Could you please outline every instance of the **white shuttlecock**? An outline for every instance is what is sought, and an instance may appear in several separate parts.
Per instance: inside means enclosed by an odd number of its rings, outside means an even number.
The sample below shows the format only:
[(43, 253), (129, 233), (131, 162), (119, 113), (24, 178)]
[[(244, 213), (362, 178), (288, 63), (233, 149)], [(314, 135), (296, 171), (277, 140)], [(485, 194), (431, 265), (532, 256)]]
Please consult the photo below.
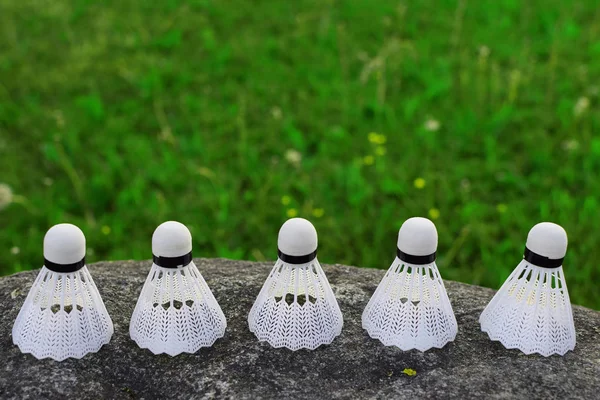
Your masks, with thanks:
[(372, 338), (378, 339), (386, 346), (396, 346), (403, 350), (415, 349), (425, 351), (433, 347), (440, 348), (455, 339), (457, 332), (457, 323), (442, 279), (435, 262), (438, 238), (435, 226), (429, 219), (416, 217), (409, 219), (401, 226), (398, 237), (397, 256), (368, 303), (362, 315), (362, 326)]
[(479, 319), (482, 331), (487, 333), (492, 340), (500, 341), (505, 347), (511, 349), (516, 348), (527, 354), (538, 353), (544, 356), (555, 354), (564, 355), (567, 351), (575, 349), (576, 338), (571, 305), (562, 266), (568, 243), (566, 232), (562, 227), (553, 223), (544, 222), (536, 225), (529, 232), (524, 253), (524, 257), (484, 310)]
[(260, 292), (248, 316), (249, 330), (255, 334), (260, 341), (266, 341), (273, 347), (285, 347), (294, 351), (303, 348), (312, 350), (323, 344), (329, 344), (342, 332), (343, 320), (341, 312), (330, 285), (316, 257), (318, 240), (315, 228), (309, 221), (301, 218), (294, 218), (285, 222), (279, 231), (278, 242), (278, 259)]
[(83, 232), (76, 226), (69, 224), (58, 224), (49, 229), (44, 238), (44, 265), (38, 275), (18, 315), (12, 330), (13, 341), (23, 353), (30, 353), (38, 359), (49, 358), (59, 361), (69, 358), (81, 358), (88, 353), (97, 351), (110, 340), (114, 330), (113, 325), (96, 286), (85, 264), (86, 241)]
[(202, 347), (211, 347), (218, 338), (223, 337), (226, 329), (226, 319), (220, 307), (204, 279), (192, 260), (192, 237), (187, 227), (179, 222), (169, 221), (157, 227), (152, 238), (153, 263), (133, 313), (130, 323), (130, 336), (140, 347), (148, 349), (155, 354), (165, 353), (174, 356), (183, 352), (194, 353)]

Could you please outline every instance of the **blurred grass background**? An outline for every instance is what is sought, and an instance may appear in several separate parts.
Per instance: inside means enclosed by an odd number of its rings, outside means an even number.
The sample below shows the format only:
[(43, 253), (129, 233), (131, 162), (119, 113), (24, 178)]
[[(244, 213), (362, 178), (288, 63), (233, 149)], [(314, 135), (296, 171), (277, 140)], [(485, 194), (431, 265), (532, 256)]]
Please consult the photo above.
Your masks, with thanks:
[(158, 224), (171, 218), (187, 224), (193, 233), (195, 256), (261, 260), (275, 259), (277, 230), (287, 217), (300, 216), (311, 219), (320, 234), (320, 261), (386, 269), (393, 259), (398, 228), (407, 217), (424, 216), (433, 219), (439, 230), (439, 267), (444, 278), (497, 288), (521, 259), (527, 232), (537, 222), (548, 220), (564, 225), (570, 240), (565, 266), (572, 302), (600, 309), (600, 227), (600, 135), (599, 90), (600, 80), (600, 9), (596, 0), (396, 1), (372, 0), (334, 1), (248, 1), (172, 0), (166, 1), (0, 0), (0, 275), (42, 266), (42, 236), (51, 225), (64, 221), (80, 225), (88, 239), (88, 261), (151, 258), (150, 235)]

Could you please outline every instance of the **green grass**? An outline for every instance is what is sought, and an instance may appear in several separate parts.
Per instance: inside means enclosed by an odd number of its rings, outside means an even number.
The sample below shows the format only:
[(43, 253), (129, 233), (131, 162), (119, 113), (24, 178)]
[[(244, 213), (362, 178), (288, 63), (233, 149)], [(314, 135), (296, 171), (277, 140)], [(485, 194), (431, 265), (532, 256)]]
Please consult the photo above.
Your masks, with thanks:
[(151, 258), (150, 237), (156, 225), (171, 218), (186, 223), (193, 232), (195, 256), (264, 260), (276, 258), (276, 233), (286, 217), (296, 215), (312, 219), (320, 235), (320, 261), (387, 269), (394, 256), (397, 232), (404, 219), (413, 216), (433, 216), (439, 232), (439, 265), (443, 277), (497, 288), (521, 258), (528, 229), (545, 219), (564, 225), (571, 239), (565, 266), (572, 302), (600, 309), (600, 202), (600, 96), (600, 10), (596, 0), (474, 1), (220, 1), (145, 1), (2, 0), (0, 14), (0, 181), (11, 188), (16, 197), (0, 211), (0, 274), (41, 267), (43, 234), (53, 223), (72, 222), (83, 228), (88, 240), (88, 261)]

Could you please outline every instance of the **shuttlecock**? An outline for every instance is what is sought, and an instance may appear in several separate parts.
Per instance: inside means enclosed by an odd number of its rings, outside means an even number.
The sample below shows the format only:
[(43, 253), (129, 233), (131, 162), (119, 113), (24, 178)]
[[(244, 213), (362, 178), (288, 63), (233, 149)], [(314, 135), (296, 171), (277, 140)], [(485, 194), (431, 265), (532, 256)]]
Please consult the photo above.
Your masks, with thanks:
[(76, 226), (69, 224), (60, 224), (52, 227), (45, 235), (43, 244), (44, 264), (35, 281), (18, 315), (12, 330), (13, 341), (23, 353), (30, 353), (38, 359), (49, 358), (59, 361), (69, 358), (81, 358), (88, 353), (97, 351), (110, 340), (114, 330), (113, 325), (96, 286), (85, 264), (86, 241), (83, 232)]
[(544, 222), (536, 225), (529, 232), (524, 253), (524, 257), (484, 310), (479, 319), (482, 331), (487, 333), (492, 340), (500, 341), (507, 349), (517, 348), (526, 354), (538, 353), (544, 356), (555, 354), (564, 355), (567, 351), (575, 349), (576, 338), (571, 306), (562, 266), (568, 243), (566, 232), (562, 227), (553, 223)]
[(343, 322), (342, 315), (330, 285), (316, 257), (317, 251), (317, 232), (310, 222), (301, 218), (294, 218), (285, 222), (279, 231), (278, 242), (278, 259), (260, 292), (248, 316), (249, 330), (255, 334), (260, 341), (267, 341), (272, 347), (286, 347), (292, 350), (304, 349), (314, 349), (323, 344), (329, 344), (341, 333)]
[(130, 337), (142, 348), (146, 348), (155, 354), (165, 353), (174, 356), (184, 352), (193, 353), (204, 347), (211, 347), (217, 339), (223, 337), (226, 329), (226, 319), (220, 307), (204, 279), (192, 260), (192, 237), (187, 227), (179, 222), (169, 221), (157, 227), (152, 238), (153, 263), (133, 313), (130, 323)]
[(433, 347), (440, 348), (454, 340), (457, 333), (457, 323), (442, 279), (435, 262), (438, 238), (435, 226), (429, 219), (416, 217), (404, 222), (399, 231), (397, 249), (397, 256), (368, 303), (362, 315), (362, 326), (372, 338), (378, 339), (386, 346), (396, 346), (403, 350), (415, 349), (425, 351)]

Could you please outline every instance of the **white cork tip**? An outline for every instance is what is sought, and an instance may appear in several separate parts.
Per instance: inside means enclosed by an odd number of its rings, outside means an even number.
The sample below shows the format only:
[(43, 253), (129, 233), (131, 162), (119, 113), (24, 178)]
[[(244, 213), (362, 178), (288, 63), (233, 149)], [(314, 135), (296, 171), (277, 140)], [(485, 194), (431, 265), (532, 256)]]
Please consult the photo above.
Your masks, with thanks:
[(293, 218), (286, 221), (282, 226), (278, 235), (278, 249), (283, 253), (290, 256), (304, 256), (312, 253), (317, 250), (318, 243), (318, 239), (316, 230), (312, 223), (305, 219), (301, 218)]
[(192, 237), (188, 228), (181, 223), (174, 221), (167, 221), (158, 226), (154, 232), (152, 238), (152, 249), (153, 255), (161, 257), (180, 257), (187, 254), (192, 251)]
[(437, 251), (438, 237), (436, 228), (433, 222), (426, 218), (418, 217), (414, 217), (405, 221), (399, 230), (398, 239), (398, 248), (404, 253), (415, 256), (427, 256)]
[(533, 252), (550, 259), (560, 259), (565, 257), (568, 243), (567, 233), (561, 226), (550, 222), (544, 222), (536, 224), (530, 231), (527, 238), (526, 247)]
[(71, 264), (79, 262), (85, 257), (86, 251), (86, 241), (85, 236), (81, 229), (74, 225), (66, 223), (62, 223), (54, 226), (49, 229), (44, 237), (43, 248), (44, 258), (52, 263), (61, 264)]

